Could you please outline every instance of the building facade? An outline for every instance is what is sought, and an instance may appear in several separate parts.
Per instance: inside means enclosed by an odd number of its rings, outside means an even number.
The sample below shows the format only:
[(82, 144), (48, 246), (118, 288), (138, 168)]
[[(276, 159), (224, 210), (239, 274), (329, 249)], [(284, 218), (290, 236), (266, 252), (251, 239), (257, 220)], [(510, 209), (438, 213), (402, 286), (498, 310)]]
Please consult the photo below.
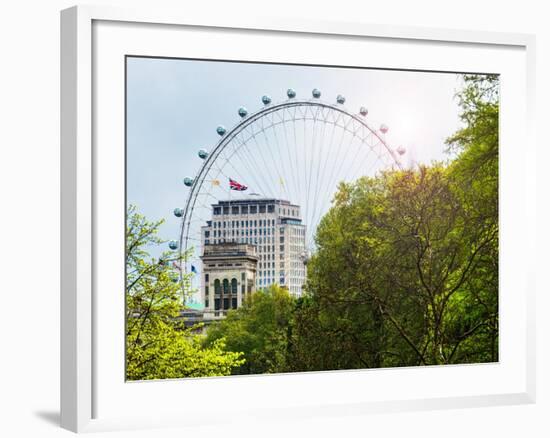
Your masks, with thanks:
[[(255, 288), (260, 289), (276, 284), (287, 288), (292, 295), (297, 296), (301, 295), (306, 276), (306, 268), (302, 260), (306, 250), (306, 227), (302, 222), (299, 206), (280, 199), (264, 198), (266, 199), (246, 199), (222, 201), (212, 205), (212, 218), (202, 228), (202, 246), (205, 252), (218, 245), (230, 243), (237, 244), (252, 245), (255, 249), (258, 260), (255, 281)], [(203, 298), (206, 294), (203, 285)]]
[(244, 243), (223, 242), (216, 244), (203, 246), (202, 264), (203, 264), (201, 285), (202, 297), (204, 305), (204, 319), (208, 321), (225, 317), (228, 310), (240, 307), (245, 299), (255, 291), (255, 284), (258, 259), (255, 246)]

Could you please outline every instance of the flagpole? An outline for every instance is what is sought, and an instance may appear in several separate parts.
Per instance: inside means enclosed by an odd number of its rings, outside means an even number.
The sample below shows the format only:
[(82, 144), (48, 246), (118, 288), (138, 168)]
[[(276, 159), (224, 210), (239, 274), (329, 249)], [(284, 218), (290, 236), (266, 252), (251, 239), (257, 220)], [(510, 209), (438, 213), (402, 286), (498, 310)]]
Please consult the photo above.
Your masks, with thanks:
[(231, 185), (230, 183), (229, 194), (229, 206), (231, 209), (231, 194), (232, 188), (231, 190)]

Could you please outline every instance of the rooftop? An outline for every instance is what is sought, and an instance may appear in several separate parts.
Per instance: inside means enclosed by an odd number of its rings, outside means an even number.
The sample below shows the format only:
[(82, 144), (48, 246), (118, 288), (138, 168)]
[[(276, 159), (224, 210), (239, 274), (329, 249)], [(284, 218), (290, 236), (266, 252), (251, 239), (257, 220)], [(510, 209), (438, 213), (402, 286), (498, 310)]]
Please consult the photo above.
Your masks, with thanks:
[(228, 242), (205, 245), (203, 254), (200, 258), (222, 257), (226, 258), (235, 257), (240, 257), (257, 258), (255, 245), (243, 243)]
[(219, 206), (242, 205), (256, 205), (273, 204), (289, 206), (296, 207), (300, 206), (291, 203), (287, 200), (272, 198), (251, 198), (249, 199), (220, 200), (217, 204), (212, 204), (212, 206)]

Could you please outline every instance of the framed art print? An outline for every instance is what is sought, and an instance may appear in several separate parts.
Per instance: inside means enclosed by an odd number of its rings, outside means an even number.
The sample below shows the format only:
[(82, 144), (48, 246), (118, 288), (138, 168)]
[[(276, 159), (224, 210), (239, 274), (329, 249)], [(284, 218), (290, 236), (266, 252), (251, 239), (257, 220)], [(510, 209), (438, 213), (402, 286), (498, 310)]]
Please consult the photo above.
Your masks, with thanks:
[[(534, 233), (532, 151), (533, 40), (530, 36), (329, 23), (225, 22), (179, 15), (76, 7), (62, 12), (62, 426), (76, 431), (202, 423), (212, 420), (204, 407), (213, 394), (224, 408), (215, 419), (221, 423), (235, 417), (301, 416), (449, 407), (533, 402), (534, 398), (533, 276), (531, 258)], [(528, 230), (527, 237), (513, 232), (518, 226)]]

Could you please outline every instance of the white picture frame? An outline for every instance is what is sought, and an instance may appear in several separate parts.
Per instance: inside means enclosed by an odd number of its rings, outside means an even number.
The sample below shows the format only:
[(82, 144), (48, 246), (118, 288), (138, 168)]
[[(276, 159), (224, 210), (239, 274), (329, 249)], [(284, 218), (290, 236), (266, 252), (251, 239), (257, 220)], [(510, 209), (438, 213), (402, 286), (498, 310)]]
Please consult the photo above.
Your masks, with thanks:
[[(190, 16), (181, 12), (167, 12), (153, 9), (140, 11), (79, 5), (61, 12), (61, 369), (61, 427), (77, 432), (130, 428), (173, 426), (205, 421), (200, 415), (190, 419), (181, 413), (188, 410), (184, 404), (168, 409), (160, 404), (156, 407), (144, 404), (145, 414), (117, 411), (115, 407), (135, 398), (176, 397), (183, 384), (198, 397), (206, 391), (216, 391), (223, 400), (225, 391), (240, 391), (244, 400), (257, 392), (259, 403), (254, 408), (237, 405), (233, 413), (257, 418), (285, 415), (302, 418), (329, 413), (333, 415), (425, 409), (531, 403), (535, 401), (535, 330), (533, 252), (535, 231), (535, 178), (533, 165), (535, 144), (532, 124), (534, 107), (534, 37), (530, 35), (384, 26), (359, 23), (316, 22), (248, 17), (230, 21), (212, 16)], [(150, 41), (179, 29), (219, 35), (232, 29), (241, 38), (291, 38), (300, 39), (333, 38), (350, 45), (367, 42), (416, 47), (425, 51), (446, 49), (451, 45), (468, 56), (469, 51), (483, 50), (501, 60), (502, 69), (510, 68), (509, 95), (503, 99), (503, 145), (516, 134), (506, 131), (506, 117), (518, 117), (524, 143), (521, 150), (504, 154), (502, 161), (501, 215), (511, 231), (513, 224), (524, 224), (527, 237), (520, 242), (511, 238), (502, 242), (503, 264), (515, 262), (515, 270), (501, 270), (501, 285), (513, 285), (519, 293), (509, 304), (503, 303), (503, 323), (517, 326), (513, 341), (502, 338), (503, 347), (517, 356), (507, 372), (507, 354), (498, 365), (474, 366), (430, 367), (413, 370), (364, 371), (359, 377), (373, 387), (373, 377), (398, 382), (387, 397), (350, 392), (359, 378), (357, 372), (347, 371), (270, 376), (253, 376), (125, 384), (120, 373), (106, 376), (105, 361), (119, 358), (105, 345), (105, 326), (116, 331), (121, 327), (103, 307), (107, 300), (97, 298), (98, 288), (117, 277), (116, 271), (106, 274), (99, 255), (116, 236), (102, 225), (110, 220), (98, 206), (106, 201), (105, 187), (123, 182), (124, 172), (115, 156), (107, 170), (96, 150), (98, 138), (105, 144), (120, 136), (104, 137), (95, 124), (101, 125), (104, 106), (100, 81), (107, 76), (115, 78), (107, 87), (113, 100), (121, 95), (119, 65), (111, 72), (107, 61), (127, 52), (127, 40), (132, 40), (133, 50), (155, 51), (155, 41)], [(420, 395), (397, 384), (412, 377), (416, 380), (469, 378), (480, 383), (479, 392), (467, 387), (450, 392), (433, 390), (429, 395)], [(515, 175), (520, 183), (513, 187), (505, 176), (513, 162), (520, 164)], [(292, 404), (283, 393), (291, 387), (300, 388)], [(484, 387), (482, 383), (492, 374), (512, 383), (496, 380)], [(520, 196), (524, 207), (517, 208), (507, 201)], [(276, 403), (271, 407), (259, 392), (270, 394)], [(139, 34), (148, 28), (148, 43), (140, 41)], [(120, 107), (113, 106), (114, 120), (118, 120)], [(130, 392), (124, 395), (115, 388), (119, 384)], [(194, 47), (195, 51), (210, 50), (205, 44)], [(230, 412), (219, 417), (220, 422), (229, 421)], [(118, 32), (131, 32), (132, 38), (122, 38)], [(119, 300), (110, 308), (115, 316), (119, 305)], [(111, 405), (104, 400), (109, 387)], [(404, 60), (384, 67), (399, 67)], [(326, 387), (323, 393), (314, 392), (320, 386)], [(163, 44), (168, 54), (172, 50), (169, 44)], [(248, 50), (254, 60), (253, 43)], [(419, 59), (430, 65), (436, 61)], [(109, 250), (116, 253), (122, 246)]]

